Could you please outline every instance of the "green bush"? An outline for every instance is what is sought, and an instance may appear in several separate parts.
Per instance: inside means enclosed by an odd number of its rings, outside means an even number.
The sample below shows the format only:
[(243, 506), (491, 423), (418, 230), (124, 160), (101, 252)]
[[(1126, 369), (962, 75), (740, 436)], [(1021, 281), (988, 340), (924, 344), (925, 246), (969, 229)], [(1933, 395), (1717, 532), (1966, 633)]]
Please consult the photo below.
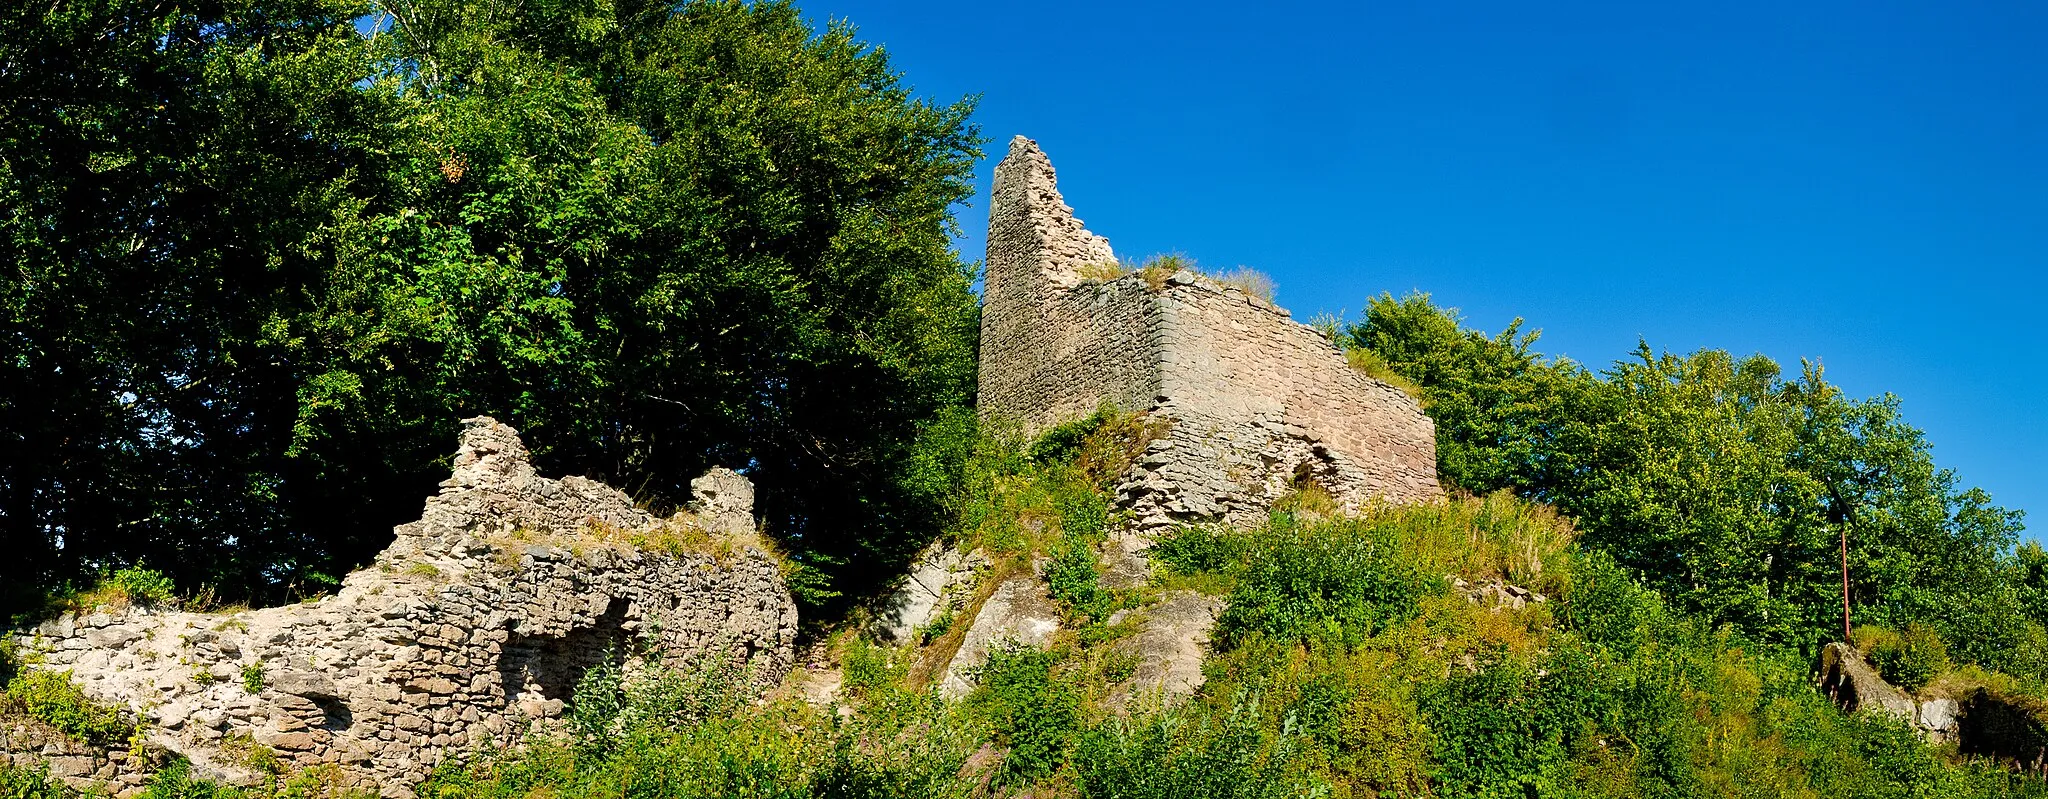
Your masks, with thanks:
[(29, 670), (20, 672), (7, 685), (6, 691), (28, 714), (75, 738), (96, 746), (107, 746), (125, 742), (133, 737), (137, 729), (118, 710), (100, 705), (88, 699), (73, 680), (71, 672)]
[(0, 796), (9, 799), (72, 799), (76, 794), (49, 775), (47, 764), (37, 768), (30, 768), (6, 765), (0, 762)]
[(1116, 605), (1115, 595), (1101, 585), (1101, 566), (1091, 543), (1085, 540), (1068, 537), (1062, 540), (1047, 563), (1045, 574), (1049, 594), (1065, 608), (1072, 617), (1090, 622), (1101, 621), (1114, 612)]
[(1305, 526), (1277, 516), (1274, 524), (1251, 534), (1242, 572), (1217, 623), (1215, 638), (1225, 649), (1249, 633), (1258, 632), (1277, 639), (1328, 641), (1349, 646), (1361, 643), (1389, 625), (1413, 616), (1420, 598), (1442, 584), (1423, 575), (1399, 555), (1393, 524), (1347, 519)]
[(1193, 797), (1224, 799), (1268, 799), (1319, 795), (1329, 788), (1305, 772), (1293, 735), (1265, 728), (1256, 701), (1240, 694), (1226, 715), (1216, 719), (1200, 709), (1180, 708), (1123, 719), (1113, 718), (1091, 728), (1080, 738), (1072, 761), (1081, 796), (1087, 799), (1175, 799)]
[(1108, 422), (1116, 415), (1116, 410), (1104, 406), (1086, 417), (1057, 425), (1043, 433), (1026, 449), (1026, 455), (1033, 461), (1043, 465), (1068, 464), (1080, 454), (1087, 439)]
[(1593, 731), (1593, 722), (1606, 704), (1584, 663), (1552, 663), (1550, 673), (1512, 662), (1494, 662), (1471, 673), (1455, 671), (1447, 680), (1421, 693), (1420, 704), (1436, 737), (1432, 775), (1440, 796), (1450, 799), (1513, 799), (1574, 796), (1572, 756), (1577, 744)]
[(1857, 631), (1857, 645), (1889, 682), (1909, 690), (1917, 691), (1950, 667), (1947, 648), (1941, 637), (1930, 627), (1916, 622), (1907, 624), (1904, 629), (1896, 633), (1881, 628), (1865, 627)]
[(1250, 547), (1249, 537), (1226, 528), (1206, 526), (1176, 528), (1155, 541), (1146, 553), (1152, 562), (1171, 571), (1182, 574), (1225, 571), (1241, 565)]
[[(246, 795), (244, 791), (193, 777), (190, 772), (190, 762), (180, 756), (173, 759), (153, 775), (137, 799), (243, 799)], [(267, 793), (274, 796), (283, 796), (282, 792), (272, 791)]]
[(977, 688), (971, 702), (985, 711), (992, 720), (999, 741), (1010, 748), (1003, 762), (1001, 778), (1005, 784), (1022, 784), (1051, 774), (1066, 761), (1070, 749), (1081, 729), (1080, 696), (1070, 684), (1056, 678), (1053, 672), (1060, 659), (1059, 654), (1012, 642), (991, 648), (986, 662), (972, 672)]

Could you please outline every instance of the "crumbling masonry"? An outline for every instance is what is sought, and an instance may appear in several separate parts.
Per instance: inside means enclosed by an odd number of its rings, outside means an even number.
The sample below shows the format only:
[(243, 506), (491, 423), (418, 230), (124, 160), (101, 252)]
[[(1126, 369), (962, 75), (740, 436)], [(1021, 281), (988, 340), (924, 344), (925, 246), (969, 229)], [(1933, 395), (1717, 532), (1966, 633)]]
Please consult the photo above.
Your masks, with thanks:
[(1011, 420), (1031, 434), (1088, 414), (1104, 403), (1172, 421), (1171, 432), (1152, 446), (1121, 490), (1124, 505), (1137, 513), (1141, 529), (1197, 520), (1255, 524), (1282, 493), (1310, 484), (1324, 488), (1349, 510), (1378, 499), (1399, 504), (1440, 497), (1436, 479), (1433, 424), (1413, 397), (1351, 368), (1329, 339), (1270, 302), (1192, 272), (1124, 274), (1106, 240), (1085, 230), (1059, 194), (1051, 164), (1034, 141), (1018, 136), (995, 173), (987, 249), (979, 404), (983, 416)]
[[(337, 595), (295, 606), (216, 614), (113, 608), (55, 619), (18, 640), (46, 669), (69, 671), (90, 698), (137, 713), (149, 745), (189, 757), (200, 774), (244, 784), (260, 777), (254, 767), (273, 753), (287, 769), (334, 767), (342, 782), (403, 798), (446, 756), (518, 742), (530, 729), (557, 719), (584, 671), (607, 654), (645, 648), (671, 667), (711, 659), (744, 667), (763, 686), (778, 682), (793, 658), (797, 611), (773, 557), (753, 545), (752, 488), (744, 476), (718, 469), (693, 483), (693, 512), (657, 519), (608, 486), (582, 478), (545, 479), (536, 474), (515, 431), (488, 418), (467, 419), (452, 476), (371, 567), (349, 575)], [(94, 751), (21, 718), (0, 721), (0, 764), (50, 762), (53, 774), (78, 787), (100, 783), (119, 796), (136, 792), (154, 763), (134, 751)]]
[[(1256, 525), (1283, 494), (1320, 486), (1351, 512), (1375, 502), (1404, 503), (1438, 499), (1433, 424), (1409, 395), (1351, 368), (1331, 340), (1264, 299), (1190, 271), (1122, 267), (1106, 240), (1085, 230), (1056, 189), (1054, 170), (1035, 142), (1018, 136), (994, 174), (982, 322), (979, 408), (985, 418), (1017, 424), (1027, 436), (1088, 415), (1104, 405), (1146, 414), (1163, 429), (1121, 481), (1117, 501), (1132, 521), (1113, 532), (1105, 557), (1110, 584), (1131, 586), (1150, 575), (1145, 550), (1162, 530), (1187, 522)], [(922, 556), (902, 589), (877, 609), (877, 637), (897, 643), (952, 611), (972, 611), (968, 629), (939, 679), (943, 693), (959, 696), (971, 689), (969, 676), (997, 641), (1047, 646), (1060, 626), (1060, 613), (1038, 573), (1019, 573), (994, 586), (980, 586), (974, 554), (937, 548)], [(1221, 600), (1187, 591), (1172, 591), (1142, 610), (1119, 612), (1138, 632), (1120, 643), (1139, 663), (1128, 690), (1183, 695), (1200, 685), (1203, 650)]]

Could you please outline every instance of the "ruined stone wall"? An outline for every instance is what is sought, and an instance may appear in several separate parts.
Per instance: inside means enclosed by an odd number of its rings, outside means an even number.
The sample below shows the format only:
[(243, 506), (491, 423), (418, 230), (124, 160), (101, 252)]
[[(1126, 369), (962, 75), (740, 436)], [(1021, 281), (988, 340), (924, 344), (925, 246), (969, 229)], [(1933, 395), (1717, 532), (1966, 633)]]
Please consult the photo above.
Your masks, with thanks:
[(1265, 300), (1196, 275), (1182, 273), (1169, 278), (1157, 299), (1162, 309), (1160, 413), (1175, 419), (1172, 431), (1141, 464), (1173, 487), (1174, 496), (1130, 496), (1134, 507), (1157, 522), (1220, 519), (1233, 523), (1256, 523), (1272, 501), (1293, 488), (1312, 483), (1329, 491), (1344, 507), (1354, 510), (1375, 499), (1398, 503), (1426, 501), (1442, 495), (1435, 476), (1434, 425), (1413, 398), (1348, 366), (1329, 339)]
[[(1191, 272), (1116, 276), (1107, 242), (1083, 229), (1057, 191), (1051, 163), (1033, 141), (1018, 136), (996, 174), (991, 211), (983, 318), (980, 406), (985, 417), (1017, 420), (1029, 435), (1082, 416), (1106, 402), (1171, 421), (1171, 433), (1155, 443), (1120, 490), (1141, 531), (1186, 522), (1256, 523), (1276, 498), (1304, 484), (1319, 484), (1352, 510), (1372, 501), (1413, 502), (1438, 498), (1433, 424), (1413, 398), (1350, 367), (1332, 342), (1269, 302)], [(1123, 543), (1141, 549), (1143, 534)]]
[(1010, 155), (997, 167), (993, 189), (981, 332), (980, 409), (983, 416), (1021, 424), (1027, 436), (1092, 412), (1106, 402), (1128, 410), (1144, 410), (1152, 406), (1157, 393), (1158, 316), (1156, 303), (1136, 277), (1106, 282), (1083, 279), (1092, 270), (1109, 273), (1117, 261), (1106, 240), (1085, 230), (1059, 195), (1050, 163), (1032, 141), (1019, 137), (1012, 142)]
[[(558, 717), (584, 671), (609, 652), (644, 645), (669, 666), (686, 666), (707, 658), (744, 664), (764, 687), (780, 679), (793, 660), (796, 609), (773, 558), (752, 544), (751, 487), (742, 476), (719, 469), (696, 482), (696, 513), (655, 519), (617, 490), (583, 478), (546, 479), (535, 474), (516, 432), (488, 418), (467, 419), (453, 476), (371, 567), (349, 575), (336, 595), (300, 605), (232, 613), (159, 612), (135, 607), (53, 619), (19, 640), (46, 668), (69, 671), (91, 699), (132, 710), (144, 721), (147, 741), (191, 758), (199, 773), (239, 783), (257, 779), (247, 757), (254, 744), (275, 752), (289, 769), (334, 764), (346, 782), (402, 798), (445, 757), (489, 745), (507, 745)], [(135, 769), (104, 762), (66, 764), (75, 778), (132, 782)], [(24, 735), (0, 736), (0, 750), (14, 749)]]

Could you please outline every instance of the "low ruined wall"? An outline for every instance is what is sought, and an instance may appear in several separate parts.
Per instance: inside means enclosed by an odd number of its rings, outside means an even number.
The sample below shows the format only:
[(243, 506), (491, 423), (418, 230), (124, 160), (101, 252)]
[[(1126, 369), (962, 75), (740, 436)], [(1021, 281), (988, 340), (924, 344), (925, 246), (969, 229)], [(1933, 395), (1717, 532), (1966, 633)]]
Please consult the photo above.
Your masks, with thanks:
[[(533, 727), (558, 717), (584, 671), (608, 653), (644, 645), (671, 666), (711, 658), (745, 664), (763, 686), (777, 681), (793, 662), (796, 610), (774, 559), (752, 544), (751, 488), (742, 476), (720, 470), (698, 481), (697, 513), (660, 520), (637, 508), (623, 493), (588, 479), (538, 477), (516, 432), (488, 418), (467, 420), (453, 476), (371, 567), (349, 575), (336, 595), (294, 606), (221, 614), (127, 610), (60, 617), (22, 637), (23, 648), (41, 655), (40, 668), (70, 671), (91, 699), (131, 709), (144, 721), (148, 741), (191, 758), (199, 772), (236, 782), (252, 781), (251, 744), (273, 751), (289, 769), (335, 764), (347, 783), (403, 797), (445, 757), (485, 746), (514, 744)], [(136, 768), (70, 763), (57, 774), (124, 784)], [(21, 744), (35, 740), (0, 737), (0, 755), (38, 755)]]

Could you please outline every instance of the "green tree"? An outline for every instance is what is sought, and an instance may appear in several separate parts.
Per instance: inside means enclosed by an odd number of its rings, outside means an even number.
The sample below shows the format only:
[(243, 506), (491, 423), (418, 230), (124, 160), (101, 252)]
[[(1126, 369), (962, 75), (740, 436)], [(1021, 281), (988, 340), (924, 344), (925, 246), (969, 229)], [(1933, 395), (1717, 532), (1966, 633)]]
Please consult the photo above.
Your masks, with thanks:
[(2044, 668), (2041, 619), (2027, 619), (2027, 559), (2014, 554), (2021, 516), (1992, 505), (1983, 491), (1960, 488), (1954, 473), (1935, 468), (1923, 433), (1902, 421), (1895, 397), (1854, 400), (1826, 381), (1815, 363), (1788, 381), (1768, 358), (1707, 350), (1682, 357), (1641, 347), (1600, 375), (1532, 353), (1533, 335), (1519, 335), (1519, 320), (1497, 337), (1465, 329), (1456, 315), (1417, 295), (1398, 300), (1384, 295), (1370, 303), (1367, 318), (1343, 331), (1346, 344), (1369, 348), (1421, 388), (1439, 434), (1440, 471), (1447, 482), (1477, 491), (1506, 487), (1552, 503), (1576, 520), (1587, 545), (1608, 554), (1680, 608), (1775, 643), (1801, 645), (1841, 634), (1839, 540), (1847, 537), (1852, 604), (1858, 621), (1897, 626), (1922, 621), (1954, 643), (1958, 658), (2027, 675)]
[(966, 198), (979, 142), (966, 101), (939, 105), (914, 99), (883, 53), (838, 24), (818, 33), (788, 3), (515, 3), (494, 1), (161, 3), (70, 1), (8, 9), (0, 33), (0, 221), (7, 234), (0, 483), (6, 539), (24, 554), (2, 566), (11, 607), (108, 565), (145, 560), (180, 580), (266, 600), (293, 583), (316, 584), (368, 558), (432, 487), (460, 416), (489, 413), (523, 428), (546, 470), (608, 479), (658, 506), (687, 498), (687, 481), (713, 463), (743, 468), (759, 485), (762, 510), (803, 566), (811, 600), (826, 598), (841, 575), (877, 575), (935, 530), (970, 416), (976, 315), (970, 270), (950, 249), (951, 205)]

